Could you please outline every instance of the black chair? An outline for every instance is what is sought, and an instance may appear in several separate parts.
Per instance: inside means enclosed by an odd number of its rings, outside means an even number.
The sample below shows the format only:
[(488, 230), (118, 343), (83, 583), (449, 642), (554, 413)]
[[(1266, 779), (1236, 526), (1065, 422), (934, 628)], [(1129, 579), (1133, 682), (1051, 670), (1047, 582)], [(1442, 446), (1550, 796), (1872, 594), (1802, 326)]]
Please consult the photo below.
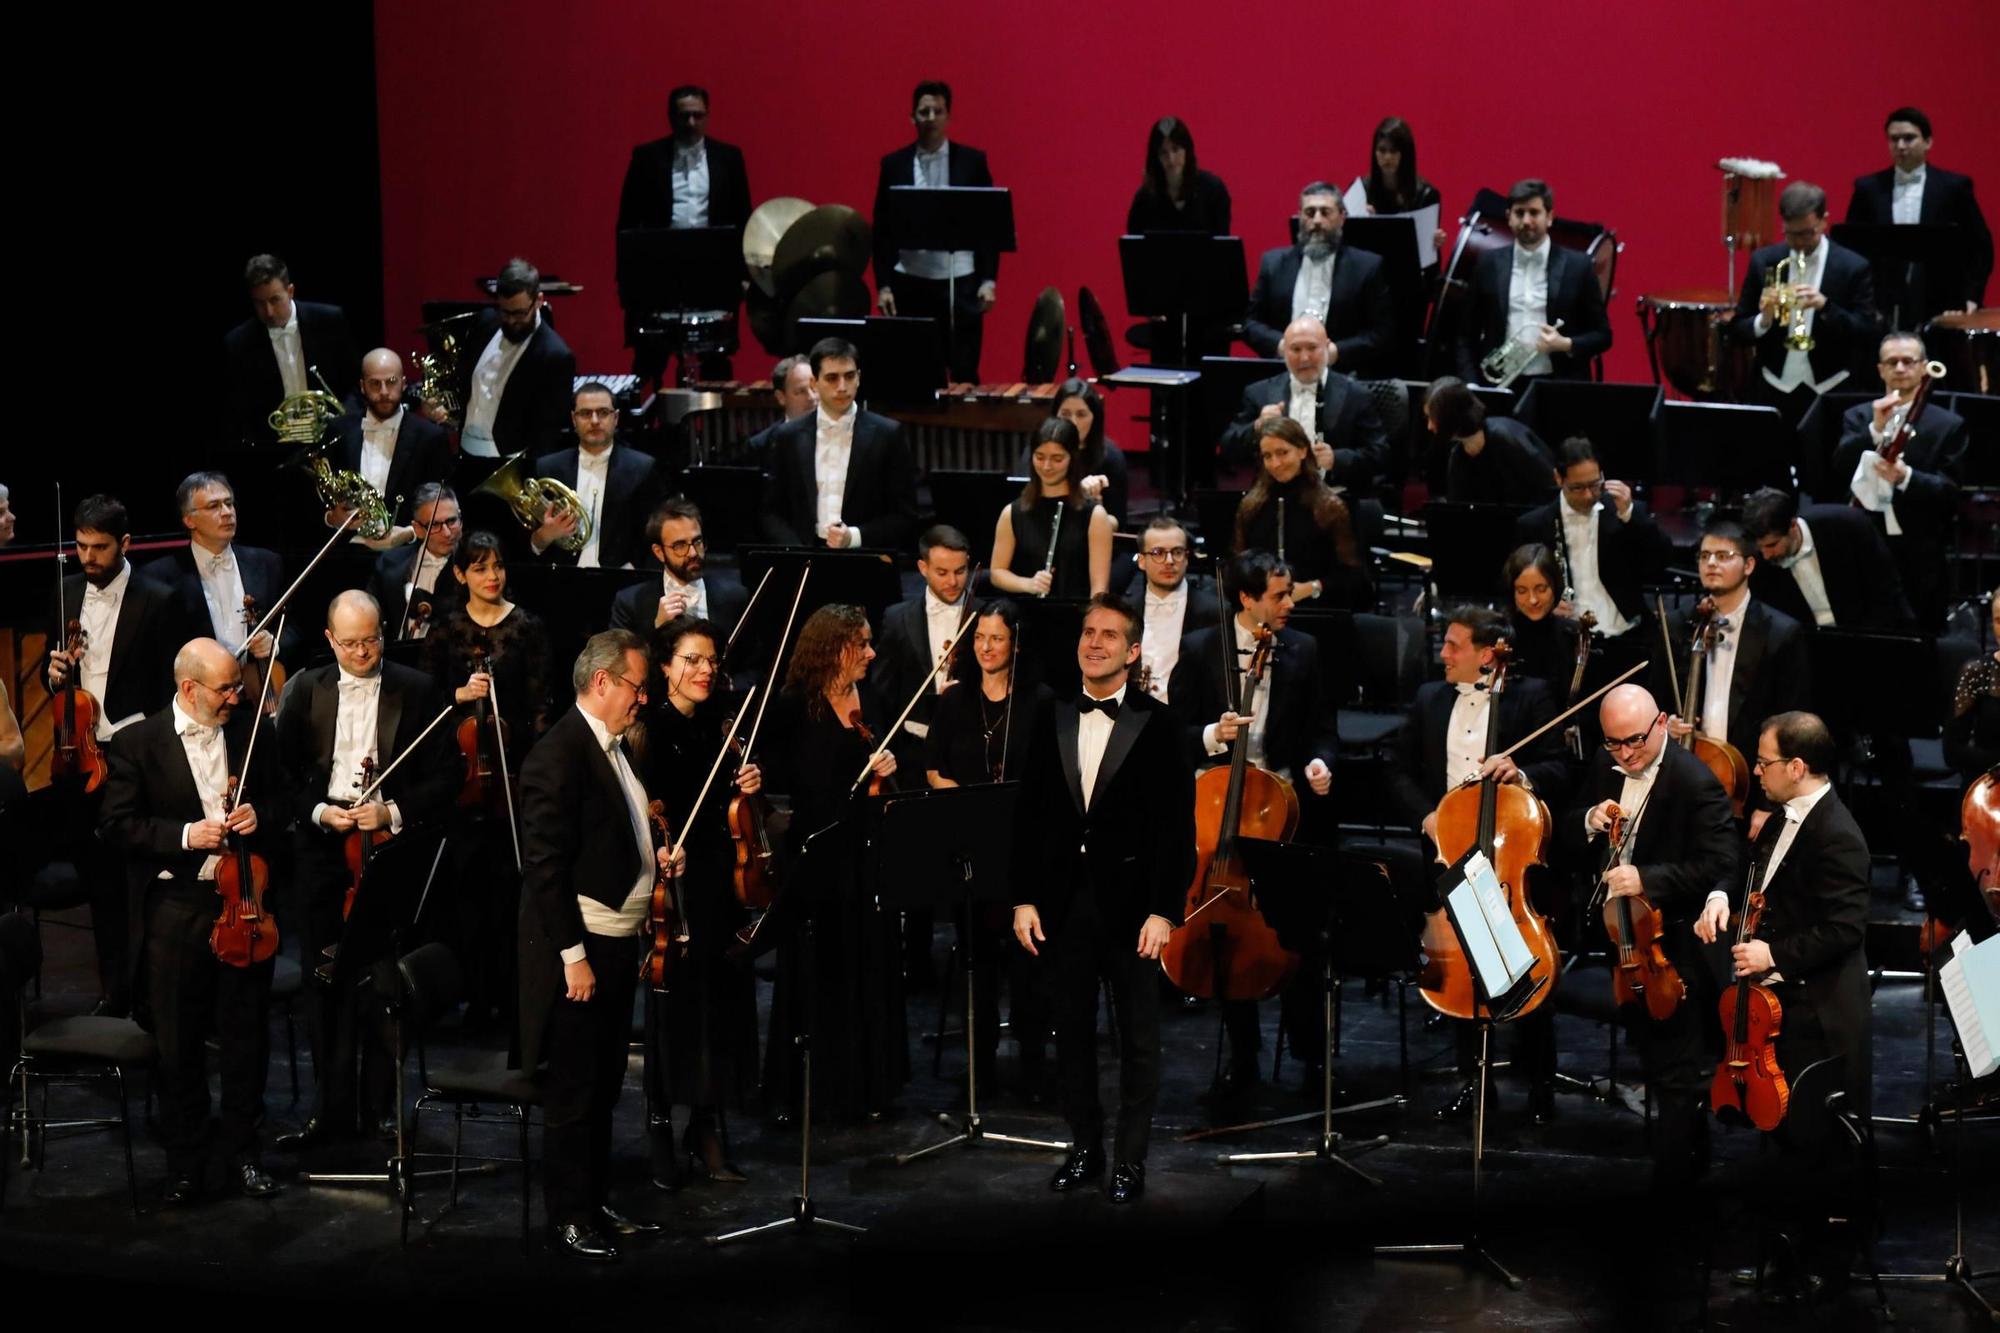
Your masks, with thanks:
[[(57, 1018), (29, 1028), (26, 982), (38, 973), (42, 948), (33, 918), (17, 911), (0, 918), (0, 968), (18, 1007), (18, 1051), (7, 1082), (16, 1095), (7, 1117), (8, 1142), (0, 1144), (0, 1172), (13, 1154), (12, 1140), (18, 1136), (22, 1166), (45, 1167), (48, 1132), (52, 1129), (118, 1128), (122, 1137), (130, 1199), (135, 1216), (139, 1209), (131, 1141), (127, 1070), (152, 1068), (159, 1054), (153, 1037), (132, 1020), (88, 1015)], [(117, 1116), (51, 1117), (47, 1090), (56, 1085), (73, 1086), (105, 1085), (117, 1092)], [(42, 1093), (39, 1112), (33, 1108), (33, 1094), (38, 1086)], [(4, 1195), (5, 1177), (0, 1174), (0, 1195)]]
[[(398, 965), (402, 991), (404, 1032), (414, 1049), (423, 1091), (413, 1103), (409, 1131), (411, 1165), (421, 1158), (449, 1161), (450, 1208), (457, 1204), (461, 1163), (520, 1163), (522, 1244), (525, 1253), (530, 1237), (532, 1159), (529, 1152), (530, 1111), (540, 1104), (541, 1093), (530, 1072), (504, 1067), (504, 1055), (460, 1056), (433, 1062), (429, 1057), (425, 1033), (436, 1020), (455, 1009), (463, 998), (462, 973), (449, 948), (434, 942), (403, 956)], [(518, 1129), (518, 1157), (467, 1156), (461, 1149), (465, 1122), (479, 1123), (512, 1120)], [(448, 1153), (416, 1151), (423, 1111), (452, 1112), (452, 1150)], [(406, 1242), (409, 1215), (414, 1211), (414, 1184), (421, 1174), (411, 1169), (403, 1227)]]

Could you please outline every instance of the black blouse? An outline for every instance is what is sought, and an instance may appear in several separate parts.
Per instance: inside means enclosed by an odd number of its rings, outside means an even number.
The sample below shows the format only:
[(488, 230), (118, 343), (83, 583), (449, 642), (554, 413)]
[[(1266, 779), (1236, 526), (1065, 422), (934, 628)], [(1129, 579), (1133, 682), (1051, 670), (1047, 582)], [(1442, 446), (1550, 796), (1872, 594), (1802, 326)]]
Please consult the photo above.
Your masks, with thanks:
[(1089, 532), (1097, 503), (1075, 508), (1060, 500), (1045, 500), (1028, 511), (1018, 499), (1008, 511), (1015, 546), (1008, 571), (1028, 579), (1041, 571), (1047, 563), (1056, 508), (1065, 508), (1056, 542), (1051, 598), (1083, 600), (1091, 596), (1089, 557)]
[(1222, 236), (1231, 234), (1231, 200), (1227, 186), (1220, 178), (1205, 170), (1198, 169), (1182, 200), (1178, 203), (1142, 182), (1128, 210), (1126, 229), (1128, 234), (1186, 231)]
[[(1302, 470), (1291, 482), (1273, 484), (1263, 505), (1240, 521), (1242, 536), (1236, 551), (1262, 550), (1279, 553), (1292, 570), (1295, 581), (1324, 581), (1325, 590), (1317, 605), (1367, 610), (1373, 603), (1372, 586), (1366, 570), (1340, 562), (1336, 527), (1323, 528), (1314, 522), (1306, 492), (1312, 478)], [(1346, 519), (1352, 543), (1352, 515)]]
[(1954, 693), (1951, 716), (1944, 730), (1945, 758), (1968, 783), (2000, 761), (2000, 663), (1990, 654), (1968, 663), (1962, 669)]
[[(423, 664), (447, 699), (468, 680), (473, 671), (473, 653), (482, 648), (490, 655), (490, 667), (502, 717), (509, 730), (509, 759), (515, 767), (547, 724), (547, 679), (549, 648), (544, 623), (517, 603), (504, 619), (489, 628), (474, 622), (463, 605), (451, 607), (424, 638)], [(479, 703), (456, 705), (462, 717), (480, 710)]]
[(1004, 701), (987, 700), (977, 680), (961, 680), (939, 698), (930, 726), (931, 765), (941, 776), (964, 786), (1003, 780), (1021, 778), (1030, 741), (1046, 709), (1052, 705), (1055, 697), (1046, 685), (1034, 684), (1025, 691), (1025, 706), (1015, 713), (1013, 693)]
[[(1101, 460), (1093, 464), (1086, 457), (1076, 463), (1074, 470), (1078, 477), (1101, 473), (1106, 479), (1100, 502), (1118, 526), (1123, 526), (1129, 514), (1129, 469), (1123, 451), (1107, 438), (1103, 443)], [(1033, 477), (1031, 450), (1025, 447), (1017, 455), (1015, 476)]]

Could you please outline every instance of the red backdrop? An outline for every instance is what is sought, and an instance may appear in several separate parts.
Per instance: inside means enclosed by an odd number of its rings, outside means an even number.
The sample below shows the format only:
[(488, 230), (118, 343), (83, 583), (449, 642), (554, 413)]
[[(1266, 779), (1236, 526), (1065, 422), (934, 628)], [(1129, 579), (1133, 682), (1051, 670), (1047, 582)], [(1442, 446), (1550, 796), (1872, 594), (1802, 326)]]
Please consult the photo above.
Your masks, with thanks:
[[(1760, 156), (1826, 188), (1837, 220), (1854, 176), (1888, 164), (1881, 117), (1905, 101), (1924, 107), (1935, 123), (1934, 161), (1978, 180), (1989, 219), (2000, 223), (2000, 100), (1995, 91), (2000, 9), (1992, 0), (1947, 0), (1896, 15), (1852, 2), (1803, 8), (1693, 0), (1667, 5), (1459, 3), (1419, 0), (1370, 7), (1372, 29), (1326, 8), (1268, 1), (1052, 4), (1042, 0), (802, 5), (513, 0), (405, 5), (376, 2), (387, 327), (396, 346), (411, 345), (422, 298), (467, 298), (471, 279), (516, 253), (587, 287), (559, 316), (584, 370), (627, 368), (612, 274), (617, 196), (631, 146), (666, 133), (664, 93), (683, 80), (711, 89), (711, 133), (745, 149), (755, 203), (780, 194), (870, 209), (879, 156), (909, 140), (908, 91), (919, 78), (945, 78), (955, 89), (952, 137), (987, 150), (997, 182), (1014, 188), (1019, 252), (1002, 260), (999, 307), (989, 320), (981, 377), (992, 382), (1019, 375), (1026, 316), (1040, 288), (1091, 286), (1123, 329), (1116, 246), (1153, 119), (1176, 113), (1193, 128), (1201, 164), (1226, 179), (1249, 255), (1282, 242), (1299, 184), (1317, 176), (1343, 185), (1366, 168), (1373, 124), (1393, 112), (1413, 124), (1423, 173), (1442, 188), (1448, 217), (1479, 187), (1539, 174), (1554, 185), (1558, 213), (1611, 224), (1626, 245), (1611, 306), (1613, 379), (1647, 377), (1633, 299), (1642, 292), (1721, 283), (1718, 156)], [(737, 360), (744, 376), (766, 369), (760, 349)]]

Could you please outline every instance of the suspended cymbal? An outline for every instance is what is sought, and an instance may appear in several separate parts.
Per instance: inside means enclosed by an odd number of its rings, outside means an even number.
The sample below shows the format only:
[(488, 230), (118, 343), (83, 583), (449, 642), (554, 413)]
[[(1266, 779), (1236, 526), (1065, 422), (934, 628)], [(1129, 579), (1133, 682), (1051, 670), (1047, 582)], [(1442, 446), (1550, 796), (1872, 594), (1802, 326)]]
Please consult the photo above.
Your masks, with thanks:
[(813, 210), (809, 202), (795, 197), (781, 196), (767, 200), (753, 211), (746, 223), (742, 245), (746, 266), (753, 281), (768, 294), (775, 294), (772, 266), (779, 240), (797, 219)]
[(830, 269), (808, 279), (789, 303), (786, 310), (785, 329), (789, 351), (803, 351), (798, 325), (801, 320), (824, 318), (858, 319), (866, 316), (870, 303), (869, 291), (858, 275)]
[(833, 204), (816, 207), (793, 222), (777, 243), (772, 268), (775, 293), (785, 298), (796, 292), (809, 280), (831, 269), (858, 279), (866, 271), (871, 255), (871, 233), (869, 225), (855, 210), (844, 205)]
[(1115, 373), (1121, 368), (1109, 326), (1102, 308), (1090, 289), (1086, 287), (1079, 290), (1079, 312), (1086, 348), (1096, 376), (1101, 378)]
[(1029, 384), (1049, 383), (1055, 380), (1061, 367), (1066, 327), (1064, 302), (1060, 290), (1052, 286), (1044, 289), (1038, 296), (1028, 322), (1022, 379)]

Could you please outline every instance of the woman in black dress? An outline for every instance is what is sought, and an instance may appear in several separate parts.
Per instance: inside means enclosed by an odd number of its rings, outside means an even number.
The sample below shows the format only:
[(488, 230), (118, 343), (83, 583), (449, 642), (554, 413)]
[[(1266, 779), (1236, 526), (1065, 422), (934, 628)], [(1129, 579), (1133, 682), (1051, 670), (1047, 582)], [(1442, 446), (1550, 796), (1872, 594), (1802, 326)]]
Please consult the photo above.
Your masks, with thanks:
[(1109, 588), (1114, 523), (1101, 505), (1087, 499), (1071, 479), (1082, 448), (1076, 427), (1061, 417), (1051, 417), (1036, 430), (1030, 461), (1033, 473), (1020, 498), (1003, 509), (997, 519), (990, 569), (993, 586), (1016, 595), (1083, 600)]
[(1562, 576), (1559, 563), (1549, 546), (1533, 542), (1515, 549), (1503, 565), (1501, 584), (1509, 603), (1516, 671), (1545, 681), (1556, 698), (1565, 700), (1574, 671), (1578, 626), (1570, 603), (1562, 601)]
[(1440, 202), (1440, 193), (1433, 184), (1418, 174), (1416, 149), (1413, 133), (1405, 120), (1390, 115), (1377, 124), (1372, 137), (1371, 166), (1364, 185), (1369, 214), (1409, 213)]
[[(971, 651), (955, 653), (950, 686), (939, 698), (930, 727), (928, 784), (937, 789), (1020, 779), (1030, 745), (1055, 697), (1048, 687), (1032, 679), (1028, 663), (1016, 657), (1021, 613), (1014, 602), (1000, 597), (980, 605), (971, 632)], [(1038, 958), (1012, 945), (1009, 904), (982, 904), (975, 960), (975, 1073), (980, 1085), (996, 1090), (995, 1069), (999, 1027), (999, 982), (1005, 961), (1011, 997), (1010, 1026), (1017, 1043), (1024, 1089), (1034, 1098), (1046, 1091), (1047, 1045), (1051, 1033), (1050, 1004)], [(958, 927), (963, 943), (966, 929), (961, 912)]]
[(1128, 211), (1126, 233), (1196, 232), (1218, 237), (1231, 234), (1231, 199), (1222, 179), (1198, 167), (1194, 144), (1188, 127), (1175, 116), (1166, 116), (1156, 122), (1149, 132), (1143, 178)]
[[(1068, 421), (1075, 427), (1082, 442), (1076, 469), (1083, 498), (1102, 504), (1118, 528), (1123, 526), (1129, 511), (1129, 473), (1126, 459), (1120, 447), (1105, 436), (1105, 404), (1096, 387), (1083, 379), (1073, 377), (1057, 385), (1051, 415)], [(1017, 475), (1032, 475), (1032, 444), (1019, 451), (1014, 469)]]
[[(733, 882), (735, 858), (727, 811), (735, 793), (755, 794), (763, 785), (759, 767), (725, 758), (690, 825), (690, 812), (712, 770), (730, 718), (717, 684), (722, 683), (718, 659), (722, 637), (710, 621), (683, 616), (655, 630), (652, 642), (655, 670), (663, 681), (646, 712), (641, 769), (648, 794), (663, 803), (670, 830), (676, 837), (686, 828), (687, 870), (679, 882), (677, 903), (688, 932), (688, 953), (678, 980), (665, 992), (649, 995), (648, 1030), (653, 1037), (647, 1066), (652, 1138), (669, 1160), (655, 1163), (656, 1183), (676, 1186), (697, 1162), (711, 1180), (736, 1183), (745, 1179), (730, 1161), (724, 1109), (739, 1106), (754, 1089), (757, 1069), (756, 995), (753, 971), (725, 956), (749, 913), (736, 897)], [(691, 1112), (682, 1139), (686, 1157), (674, 1156), (671, 1108), (685, 1104)]]
[[(1956, 769), (1961, 780), (1968, 784), (2000, 761), (2000, 650), (1980, 655), (1962, 668), (1954, 688), (1950, 717), (1944, 728), (1944, 750), (1946, 762)], [(2000, 587), (1989, 598), (1994, 640), (2000, 645)]]
[[(801, 627), (782, 693), (766, 723), (779, 740), (759, 750), (769, 762), (768, 780), (791, 797), (791, 875), (773, 907), (773, 919), (783, 921), (765, 1062), (765, 1099), (783, 1118), (800, 1103), (800, 1066), (793, 1037), (811, 1023), (815, 1114), (882, 1119), (909, 1073), (906, 1018), (900, 975), (900, 913), (884, 905), (861, 873), (859, 822), (867, 817), (867, 803), (851, 793), (865, 765), (886, 781), (897, 770), (893, 751), (875, 749), (890, 720), (862, 684), (875, 653), (865, 612), (857, 606), (834, 604), (815, 611)], [(831, 858), (817, 843), (810, 862), (798, 859), (809, 837), (838, 824), (854, 833)], [(810, 916), (812, 947), (803, 947), (802, 933)]]
[(1304, 429), (1287, 416), (1263, 418), (1255, 427), (1262, 468), (1253, 487), (1239, 503), (1236, 516), (1233, 554), (1259, 549), (1276, 553), (1292, 569), (1294, 601), (1317, 600), (1320, 605), (1367, 611), (1374, 603), (1372, 584), (1358, 558), (1352, 520), (1346, 503), (1323, 483)]
[[(496, 1015), (508, 1027), (515, 1004), (515, 944), (520, 884), (507, 790), (534, 741), (547, 726), (548, 639), (542, 620), (506, 598), (507, 562), (501, 539), (489, 531), (468, 533), (452, 555), (452, 575), (466, 595), (432, 624), (423, 642), (425, 668), (458, 709), (457, 727), (467, 718), (479, 719), (490, 779), (481, 797), (469, 780), (448, 833), (454, 885), (454, 941), (465, 976), (468, 1027), (480, 1027)], [(504, 779), (490, 742), (493, 701), (506, 728)]]

